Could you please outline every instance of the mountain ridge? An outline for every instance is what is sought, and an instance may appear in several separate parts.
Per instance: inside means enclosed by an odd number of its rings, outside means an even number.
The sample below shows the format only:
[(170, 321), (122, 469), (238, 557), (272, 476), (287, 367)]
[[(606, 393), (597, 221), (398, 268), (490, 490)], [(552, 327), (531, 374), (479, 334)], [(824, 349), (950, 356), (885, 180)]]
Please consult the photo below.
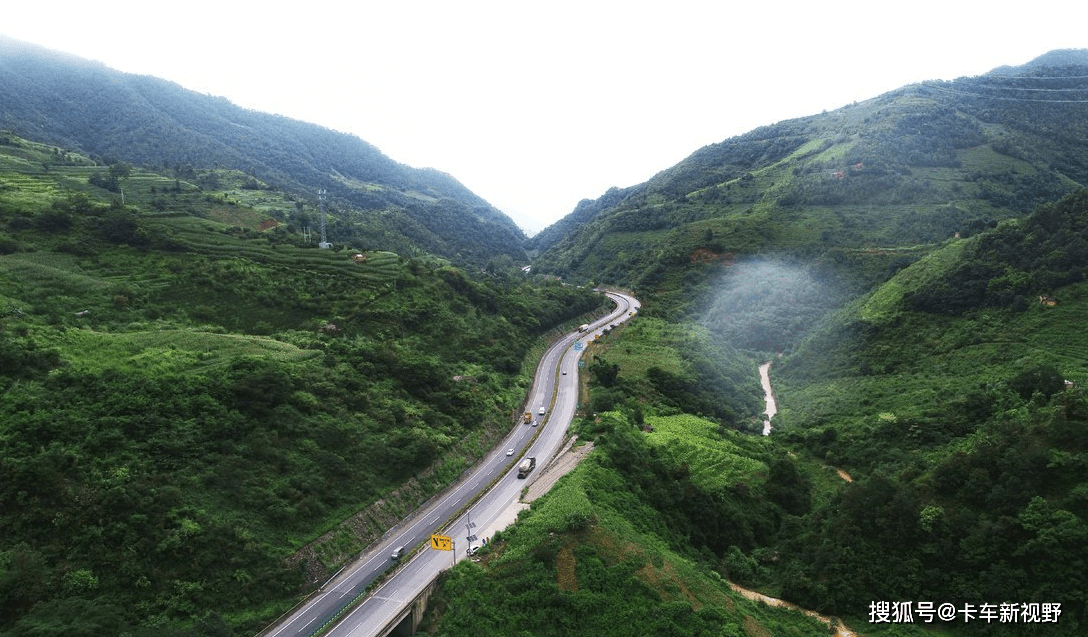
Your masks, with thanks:
[[(694, 284), (714, 275), (694, 257), (701, 253), (746, 255), (767, 252), (824, 257), (825, 261), (843, 262), (842, 250), (854, 251), (852, 261), (866, 248), (933, 244), (957, 234), (966, 235), (1004, 219), (1022, 216), (1040, 203), (1051, 201), (1088, 184), (1088, 165), (1080, 150), (1088, 140), (1088, 50), (1040, 55), (1016, 81), (991, 75), (912, 84), (833, 111), (781, 121), (704, 147), (643, 183), (583, 202), (554, 228), (575, 228), (570, 232), (542, 231), (531, 245), (537, 252), (538, 270), (581, 280), (611, 280), (645, 289), (676, 289), (680, 271)], [(871, 266), (879, 280), (888, 261)], [(1044, 66), (1055, 62), (1082, 62), (1084, 66)], [(1039, 68), (1060, 69), (1051, 76), (1039, 77)], [(866, 287), (878, 280), (866, 277), (854, 283)]]
[(239, 169), (278, 187), (313, 196), (317, 190), (326, 190), (330, 198), (364, 211), (393, 212), (393, 226), (424, 250), (451, 259), (486, 263), (491, 257), (505, 254), (517, 261), (526, 260), (521, 245), (526, 236), (513, 221), (447, 173), (433, 168), (416, 169), (392, 160), (373, 145), (357, 137), (298, 120), (241, 108), (224, 98), (195, 93), (175, 83), (150, 76), (121, 73), (99, 63), (56, 52), (0, 36), (0, 126), (24, 137), (85, 152), (104, 159), (162, 168), (193, 166), (204, 169), (221, 165)]

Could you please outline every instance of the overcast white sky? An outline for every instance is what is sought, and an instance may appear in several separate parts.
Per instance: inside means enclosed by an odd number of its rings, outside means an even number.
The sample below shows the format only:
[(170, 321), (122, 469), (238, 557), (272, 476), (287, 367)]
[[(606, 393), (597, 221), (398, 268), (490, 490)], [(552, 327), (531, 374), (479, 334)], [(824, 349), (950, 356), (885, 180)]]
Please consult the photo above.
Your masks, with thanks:
[(1055, 48), (1088, 48), (1087, 8), (1071, 0), (1038, 0), (1028, 3), (932, 0), (896, 3), (855, 1), (563, 0), (532, 2), (513, 0), (252, 1), (244, 0), (54, 0), (4, 3), (0, 34), (103, 62), (120, 71), (158, 76), (252, 109), (289, 116), (357, 135), (401, 163), (447, 171), (533, 234), (569, 213), (581, 198), (597, 198), (610, 187), (636, 185), (702, 147), (774, 122), (831, 110), (918, 81), (982, 74), (1000, 65), (1019, 65)]

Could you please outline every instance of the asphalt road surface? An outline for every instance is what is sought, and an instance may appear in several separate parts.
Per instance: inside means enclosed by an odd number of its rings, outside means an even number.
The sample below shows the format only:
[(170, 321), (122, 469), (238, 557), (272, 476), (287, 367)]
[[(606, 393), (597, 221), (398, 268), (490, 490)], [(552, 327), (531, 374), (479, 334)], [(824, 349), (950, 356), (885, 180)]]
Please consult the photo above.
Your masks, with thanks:
[[(520, 424), (478, 465), (432, 504), (399, 523), (397, 529), (361, 560), (334, 577), (293, 613), (276, 626), (261, 632), (262, 637), (308, 637), (316, 632), (388, 569), (395, 569), (384, 584), (357, 606), (326, 634), (338, 637), (363, 637), (377, 634), (443, 570), (464, 557), (470, 546), (479, 546), (481, 539), (467, 539), (490, 525), (517, 499), (526, 482), (517, 478), (516, 466), (522, 457), (537, 457), (537, 471), (542, 469), (563, 443), (577, 406), (578, 361), (587, 344), (606, 327), (629, 319), (640, 305), (632, 296), (606, 292), (618, 306), (609, 315), (594, 322), (587, 332), (570, 334), (559, 340), (546, 351), (536, 372), (528, 406), (540, 428), (539, 435), (527, 450), (529, 443), (538, 432), (538, 427)], [(453, 537), (454, 551), (431, 550), (427, 541), (432, 533)], [(397, 561), (389, 557), (395, 548), (404, 546), (407, 552), (421, 545), (419, 550)], [(451, 523), (445, 523), (494, 482), (494, 486), (480, 497), (468, 510)], [(516, 450), (512, 456), (505, 455), (509, 448)], [(537, 415), (542, 406), (546, 416)]]

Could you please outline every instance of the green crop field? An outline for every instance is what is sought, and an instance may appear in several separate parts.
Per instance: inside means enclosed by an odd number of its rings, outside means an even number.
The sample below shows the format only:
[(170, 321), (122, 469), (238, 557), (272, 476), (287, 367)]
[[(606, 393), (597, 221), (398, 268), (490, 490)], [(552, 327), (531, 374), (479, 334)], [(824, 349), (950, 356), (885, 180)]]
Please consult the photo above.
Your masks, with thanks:
[(107, 369), (153, 373), (184, 373), (215, 365), (222, 365), (242, 357), (253, 357), (284, 362), (296, 362), (314, 358), (320, 355), (319, 351), (301, 349), (294, 345), (265, 337), (207, 332), (194, 329), (160, 329), (118, 333), (105, 333), (88, 330), (69, 330), (56, 338), (56, 345), (71, 353), (68, 364), (86, 373), (97, 373)]
[(752, 457), (762, 455), (762, 450), (753, 455), (752, 449), (760, 447), (769, 448), (764, 439), (730, 431), (723, 436), (718, 425), (708, 420), (687, 414), (672, 416), (647, 418), (645, 422), (653, 428), (653, 432), (647, 434), (647, 441), (662, 448), (677, 461), (688, 466), (694, 483), (709, 491), (715, 491), (740, 483), (753, 484), (761, 482), (766, 476), (767, 464)]

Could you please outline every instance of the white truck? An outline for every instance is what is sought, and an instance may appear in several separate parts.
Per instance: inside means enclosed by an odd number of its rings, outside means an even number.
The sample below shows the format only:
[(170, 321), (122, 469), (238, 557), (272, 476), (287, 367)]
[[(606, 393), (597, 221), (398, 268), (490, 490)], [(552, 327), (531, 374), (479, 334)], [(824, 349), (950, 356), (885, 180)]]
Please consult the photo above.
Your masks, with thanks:
[(519, 464), (517, 477), (520, 479), (524, 479), (536, 466), (536, 457), (527, 457)]

